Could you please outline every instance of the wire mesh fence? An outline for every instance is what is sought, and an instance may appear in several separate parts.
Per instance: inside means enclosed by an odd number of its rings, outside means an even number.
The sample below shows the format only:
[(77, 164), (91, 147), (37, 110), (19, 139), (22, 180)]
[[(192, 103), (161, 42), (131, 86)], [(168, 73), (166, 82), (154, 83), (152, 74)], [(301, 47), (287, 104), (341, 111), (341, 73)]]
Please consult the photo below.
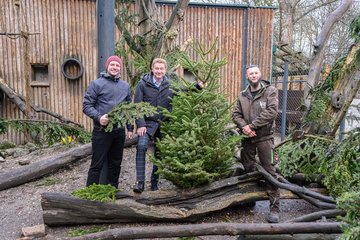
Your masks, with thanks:
[(302, 129), (303, 104), (304, 100), (304, 90), (307, 80), (308, 72), (304, 71), (289, 71), (290, 68), (288, 64), (284, 64), (283, 71), (278, 71), (273, 73), (272, 78), (272, 84), (278, 89), (279, 93), (279, 107), (278, 114), (276, 120), (276, 128), (277, 134), (280, 134), (282, 140), (287, 137), (290, 132), (294, 130)]
[[(285, 63), (280, 71), (275, 71), (272, 75), (272, 85), (278, 89), (279, 93), (279, 105), (278, 114), (276, 120), (276, 134), (280, 135), (282, 141), (291, 133), (295, 130), (302, 130), (303, 126), (302, 118), (305, 112), (304, 101), (304, 91), (307, 81), (308, 72), (305, 70), (290, 70), (292, 69), (290, 64)], [(343, 134), (360, 127), (360, 93), (359, 93), (352, 102), (340, 126), (338, 133), (338, 139), (343, 140)], [(322, 75), (320, 81), (325, 80), (325, 75)]]

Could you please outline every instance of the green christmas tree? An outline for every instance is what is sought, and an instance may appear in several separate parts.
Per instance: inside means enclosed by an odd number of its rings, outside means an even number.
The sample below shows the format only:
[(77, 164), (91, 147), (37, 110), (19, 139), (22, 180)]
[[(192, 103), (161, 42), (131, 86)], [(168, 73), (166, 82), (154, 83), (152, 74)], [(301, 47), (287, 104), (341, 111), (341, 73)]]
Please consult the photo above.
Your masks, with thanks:
[[(158, 174), (181, 188), (191, 188), (212, 182), (228, 175), (234, 162), (234, 150), (235, 146), (240, 140), (240, 136), (229, 136), (225, 133), (230, 129), (228, 127), (231, 122), (231, 111), (232, 107), (227, 100), (225, 94), (219, 92), (219, 87), (218, 83), (219, 75), (219, 68), (226, 64), (226, 60), (223, 58), (217, 61), (218, 53), (214, 43), (209, 51), (205, 51), (200, 45), (196, 44), (195, 49), (200, 57), (197, 61), (192, 60), (188, 55), (183, 54), (180, 60), (182, 66), (193, 74), (197, 80), (203, 83), (205, 87), (201, 90), (197, 90), (192, 83), (182, 82), (186, 85), (185, 90), (182, 86), (182, 91), (178, 91), (172, 102), (172, 112), (164, 111), (169, 121), (162, 123), (161, 131), (163, 132), (164, 136), (162, 140), (156, 143), (159, 150), (159, 154), (158, 159), (152, 158), (153, 163), (158, 166)], [(213, 57), (208, 57), (211, 53)], [(179, 85), (174, 88), (178, 89)]]

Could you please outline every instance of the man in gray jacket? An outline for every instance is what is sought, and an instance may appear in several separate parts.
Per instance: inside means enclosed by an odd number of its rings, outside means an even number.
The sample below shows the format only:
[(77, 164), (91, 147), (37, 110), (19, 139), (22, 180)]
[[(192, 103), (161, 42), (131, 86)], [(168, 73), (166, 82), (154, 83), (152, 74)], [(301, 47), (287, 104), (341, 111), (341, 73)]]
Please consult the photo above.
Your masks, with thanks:
[[(119, 177), (125, 140), (125, 128), (120, 126), (118, 127), (115, 126), (111, 132), (106, 132), (104, 130), (108, 123), (108, 114), (114, 107), (123, 102), (131, 102), (132, 98), (129, 84), (119, 78), (122, 65), (122, 60), (117, 56), (110, 56), (106, 62), (106, 72), (103, 72), (99, 78), (91, 82), (84, 97), (83, 106), (83, 112), (93, 120), (92, 145), (92, 159), (87, 178), (86, 187), (94, 183), (99, 184), (101, 171), (104, 165), (107, 166), (107, 175), (105, 184), (110, 184), (117, 188), (119, 183)], [(128, 137), (132, 139), (133, 126), (127, 124), (128, 133)]]
[[(276, 177), (275, 167), (273, 165), (272, 151), (273, 145), (273, 132), (275, 125), (274, 121), (277, 115), (278, 107), (278, 90), (267, 81), (262, 79), (261, 71), (257, 65), (252, 65), (247, 68), (246, 76), (249, 83), (246, 89), (243, 90), (237, 101), (233, 114), (233, 121), (242, 132), (244, 134), (249, 136), (242, 141), (241, 160), (247, 173), (255, 170), (255, 156), (257, 153), (261, 164), (272, 176)], [(267, 217), (267, 222), (278, 222), (279, 218), (278, 214), (279, 210), (279, 204), (280, 194), (278, 188), (266, 181), (266, 186), (270, 201), (270, 213)]]

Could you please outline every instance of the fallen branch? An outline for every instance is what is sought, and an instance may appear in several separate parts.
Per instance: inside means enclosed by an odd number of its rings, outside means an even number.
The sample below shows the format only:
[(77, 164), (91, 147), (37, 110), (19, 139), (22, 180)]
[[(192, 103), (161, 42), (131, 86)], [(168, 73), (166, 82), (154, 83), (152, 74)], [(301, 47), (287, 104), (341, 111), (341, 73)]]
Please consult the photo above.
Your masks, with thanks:
[(318, 239), (325, 240), (338, 240), (340, 234), (330, 234), (315, 233), (311, 234), (284, 234), (264, 235), (241, 235), (236, 239), (239, 240), (320, 240)]
[[(298, 193), (297, 194), (298, 196), (303, 199), (307, 201), (313, 205), (319, 208), (326, 209), (334, 209), (336, 208), (336, 204), (325, 202), (319, 200), (308, 196), (304, 194)], [(294, 185), (285, 179), (286, 178), (280, 177), (282, 178), (278, 178), (285, 183), (290, 185)]]
[(301, 187), (297, 185), (291, 184), (282, 183), (278, 181), (267, 172), (263, 167), (258, 164), (257, 165), (257, 169), (264, 177), (267, 180), (274, 185), (280, 188), (286, 189), (293, 192), (297, 194), (303, 194), (329, 203), (336, 204), (335, 200), (331, 197), (327, 196), (325, 196), (316, 192), (314, 192), (304, 187)]
[[(0, 88), (4, 93), (10, 100), (12, 102), (20, 109), (20, 111), (27, 115), (26, 104), (25, 97), (20, 94), (17, 93), (12, 89), (8, 86), (2, 78), (0, 78)], [(41, 112), (49, 115), (55, 118), (60, 120), (63, 123), (71, 123), (75, 125), (83, 128), (83, 125), (72, 121), (66, 118), (59, 114), (38, 106), (31, 105), (31, 108), (36, 112)], [(34, 114), (33, 113), (28, 117), (33, 118), (34, 118)]]
[(41, 177), (59, 169), (64, 166), (91, 155), (91, 144), (86, 144), (79, 147), (72, 148), (65, 152), (60, 153), (54, 157), (51, 157), (47, 159), (35, 162), (29, 165), (24, 166), (5, 172), (0, 172), (0, 191), (6, 189), (17, 186)]
[(138, 227), (119, 228), (72, 238), (64, 238), (67, 240), (79, 240), (102, 239), (112, 240), (113, 239), (123, 239), (161, 238), (180, 237), (202, 236), (211, 235), (227, 235), (234, 236), (238, 235), (285, 234), (310, 233), (324, 233), (329, 234), (338, 233), (342, 233), (341, 226), (340, 228), (341, 223), (335, 222), (331, 222), (329, 223), (289, 223), (269, 224), (225, 223), (211, 223), (195, 224), (171, 226), (160, 226)]
[(326, 210), (320, 211), (313, 213), (308, 214), (292, 219), (285, 222), (310, 222), (318, 220), (324, 218), (322, 217), (330, 218), (334, 218), (338, 216), (343, 216), (347, 213), (342, 210), (338, 209), (333, 209), (329, 210)]

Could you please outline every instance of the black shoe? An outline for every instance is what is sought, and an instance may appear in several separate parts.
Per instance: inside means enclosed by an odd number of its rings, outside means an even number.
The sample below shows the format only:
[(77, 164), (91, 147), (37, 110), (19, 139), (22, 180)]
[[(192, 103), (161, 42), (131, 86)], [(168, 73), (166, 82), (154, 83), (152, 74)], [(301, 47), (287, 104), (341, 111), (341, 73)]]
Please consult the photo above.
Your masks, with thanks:
[(251, 208), (255, 206), (256, 204), (256, 202), (250, 202), (242, 204), (243, 207), (247, 207)]
[(151, 183), (151, 191), (156, 191), (160, 188), (158, 188), (158, 183), (157, 182), (155, 183)]
[(133, 189), (133, 192), (138, 193), (142, 193), (144, 190), (144, 182), (140, 181), (136, 183)]

